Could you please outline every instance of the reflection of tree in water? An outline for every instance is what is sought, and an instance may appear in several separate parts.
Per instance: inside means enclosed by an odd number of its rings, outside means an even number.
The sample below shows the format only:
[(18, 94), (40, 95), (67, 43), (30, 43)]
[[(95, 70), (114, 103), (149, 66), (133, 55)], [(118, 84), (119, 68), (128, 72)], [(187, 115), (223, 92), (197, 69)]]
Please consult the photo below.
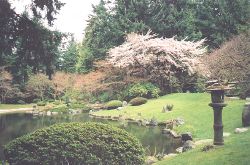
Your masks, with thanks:
[(1, 131), (2, 130), (6, 127), (6, 115), (0, 115), (0, 133)]

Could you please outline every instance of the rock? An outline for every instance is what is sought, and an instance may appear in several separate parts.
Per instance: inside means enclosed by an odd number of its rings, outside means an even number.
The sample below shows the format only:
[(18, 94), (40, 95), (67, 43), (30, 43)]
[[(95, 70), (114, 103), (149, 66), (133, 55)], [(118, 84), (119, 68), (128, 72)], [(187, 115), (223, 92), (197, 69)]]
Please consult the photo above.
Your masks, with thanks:
[(192, 135), (192, 133), (188, 132), (181, 134), (181, 137), (182, 141), (186, 141), (191, 140), (192, 141), (193, 140)]
[(156, 157), (150, 156), (149, 155), (146, 159), (145, 163), (146, 165), (150, 165), (157, 162), (158, 161)]
[(163, 159), (165, 159), (176, 156), (179, 154), (169, 153), (171, 154), (164, 155)]
[(123, 107), (127, 106), (129, 104), (125, 101), (123, 101), (122, 104)]
[(196, 146), (200, 145), (209, 144), (213, 143), (213, 139), (205, 139), (197, 141), (195, 143)]
[(236, 128), (234, 132), (237, 134), (245, 132), (249, 129), (247, 128)]
[(46, 115), (49, 116), (51, 116), (52, 115), (51, 111), (47, 111)]
[(150, 126), (157, 126), (158, 124), (157, 120), (153, 118), (152, 118), (149, 123)]
[(174, 138), (180, 138), (181, 136), (174, 131), (166, 128), (164, 129), (162, 129), (162, 134), (165, 134), (173, 137)]
[(186, 122), (183, 121), (185, 120), (181, 118), (177, 118), (176, 120), (175, 118), (175, 125), (178, 126), (182, 125)]
[(162, 134), (171, 134), (171, 130), (166, 128), (164, 129), (162, 129)]
[(117, 110), (122, 110), (124, 108), (122, 107), (118, 107)]
[(243, 127), (245, 127), (250, 126), (250, 103), (246, 103), (244, 109), (242, 113), (242, 123)]
[(202, 149), (203, 152), (206, 152), (210, 150), (215, 148), (215, 146), (213, 145), (205, 145)]
[(195, 148), (195, 143), (193, 141), (189, 140), (185, 142), (183, 146), (183, 152), (186, 152), (187, 151)]
[(174, 131), (170, 130), (172, 131), (170, 132), (172, 136), (172, 137), (176, 138), (180, 138), (181, 136)]
[(177, 154), (178, 153), (182, 153), (183, 151), (183, 147), (180, 147), (176, 149)]
[(224, 132), (223, 133), (223, 137), (229, 137), (231, 134), (232, 133)]
[(51, 112), (51, 115), (58, 115), (60, 113), (56, 112)]

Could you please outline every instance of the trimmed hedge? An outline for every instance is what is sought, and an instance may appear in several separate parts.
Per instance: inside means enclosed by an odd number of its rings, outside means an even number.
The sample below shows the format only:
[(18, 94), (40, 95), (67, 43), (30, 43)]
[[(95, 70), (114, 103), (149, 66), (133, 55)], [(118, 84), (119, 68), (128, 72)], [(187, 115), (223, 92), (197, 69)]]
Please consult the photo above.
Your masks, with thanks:
[(58, 124), (38, 130), (33, 133), (23, 136), (12, 141), (5, 146), (4, 151), (7, 161), (11, 164), (23, 165), (24, 164), (51, 164), (55, 165), (68, 164), (101, 165), (112, 165), (127, 164), (131, 165), (133, 164), (140, 165), (144, 164), (144, 149), (137, 139), (125, 131), (115, 127), (106, 124), (96, 123), (65, 123), (61, 124)]
[(119, 107), (122, 107), (122, 102), (118, 100), (111, 100), (113, 101), (108, 101), (110, 102), (106, 103), (106, 107), (108, 110), (113, 109), (115, 109)]
[(147, 101), (147, 99), (142, 97), (137, 97), (133, 99), (129, 102), (132, 106), (134, 106), (141, 105), (146, 103)]

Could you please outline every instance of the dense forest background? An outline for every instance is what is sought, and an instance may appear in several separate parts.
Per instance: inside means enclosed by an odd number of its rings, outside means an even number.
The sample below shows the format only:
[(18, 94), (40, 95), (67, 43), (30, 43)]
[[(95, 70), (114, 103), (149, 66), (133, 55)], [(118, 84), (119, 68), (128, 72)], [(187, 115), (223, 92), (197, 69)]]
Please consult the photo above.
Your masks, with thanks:
[[(1, 98), (12, 97), (9, 95), (18, 95), (16, 101), (24, 97), (30, 98), (25, 100), (29, 100), (35, 98), (30, 94), (34, 88), (34, 84), (28, 82), (31, 78), (41, 73), (47, 75), (49, 80), (53, 80), (53, 76), (56, 72), (61, 71), (68, 73), (86, 73), (100, 69), (103, 64), (95, 62), (106, 59), (108, 50), (124, 43), (126, 35), (132, 32), (145, 34), (151, 29), (159, 38), (162, 37), (170, 38), (174, 36), (177, 40), (198, 41), (205, 38), (205, 46), (207, 46), (208, 52), (213, 52), (236, 35), (242, 34), (249, 35), (250, 9), (250, 4), (249, 0), (158, 0), (101, 0), (99, 4), (93, 7), (93, 13), (89, 16), (88, 25), (84, 32), (85, 35), (81, 43), (76, 42), (72, 35), (50, 30), (50, 28), (44, 25), (45, 21), (49, 25), (53, 25), (53, 21), (57, 13), (64, 4), (57, 0), (32, 0), (29, 7), (23, 14), (17, 14), (10, 4), (9, 0), (0, 0), (0, 70), (0, 88)], [(172, 81), (171, 84), (174, 88), (187, 86), (185, 82), (189, 81), (197, 83), (200, 77), (188, 77), (188, 81), (183, 74)], [(54, 83), (54, 87), (50, 87), (50, 82), (39, 80), (48, 83), (41, 86), (49, 86), (47, 90), (47, 95), (51, 97), (57, 93), (67, 93), (69, 84), (63, 89), (59, 89), (59, 85)], [(245, 57), (249, 59), (248, 46), (244, 47)], [(101, 82), (109, 82), (114, 80), (109, 76)], [(124, 72), (115, 70), (116, 74), (121, 75), (127, 75)], [(116, 87), (112, 87), (113, 91), (118, 89), (117, 84)], [(250, 40), (246, 39), (246, 45), (248, 45)], [(125, 81), (123, 78), (117, 78), (121, 81)], [(95, 90), (94, 94), (99, 93)], [(173, 91), (182, 91), (178, 89)]]

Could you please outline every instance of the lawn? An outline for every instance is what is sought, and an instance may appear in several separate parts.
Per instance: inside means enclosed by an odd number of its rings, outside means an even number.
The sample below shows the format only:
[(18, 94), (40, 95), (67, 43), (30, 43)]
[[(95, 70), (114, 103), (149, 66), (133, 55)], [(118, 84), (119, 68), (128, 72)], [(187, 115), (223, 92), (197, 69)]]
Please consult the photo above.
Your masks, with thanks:
[(181, 154), (176, 157), (170, 158), (156, 163), (153, 165), (178, 165), (182, 164), (189, 165), (249, 165), (250, 163), (249, 151), (250, 145), (250, 131), (240, 134), (233, 134), (229, 137), (225, 139), (225, 144), (223, 147), (219, 147), (211, 150), (207, 152), (203, 152), (202, 153), (201, 148), (197, 148), (191, 151), (184, 153)]
[[(149, 120), (154, 117), (159, 121), (167, 121), (165, 120), (180, 118), (184, 119), (185, 124), (174, 129), (178, 132), (184, 132), (189, 131), (193, 133), (194, 138), (199, 139), (213, 138), (213, 112), (212, 108), (207, 105), (210, 103), (210, 94), (204, 93), (178, 93), (164, 96), (156, 99), (149, 100), (146, 104), (139, 106), (129, 106), (120, 111), (116, 110), (108, 110), (100, 111), (95, 113), (96, 115), (105, 116), (117, 116), (122, 115), (127, 118), (132, 118), (136, 119), (140, 118), (144, 118)], [(233, 100), (226, 98), (225, 102), (229, 105), (223, 109), (223, 116), (224, 132), (228, 132), (232, 133), (236, 127), (241, 127), (241, 117), (242, 111), (245, 101), (241, 100)], [(172, 112), (162, 113), (162, 107), (168, 104), (173, 104), (174, 106)], [(140, 112), (141, 116), (137, 116)]]
[(26, 108), (32, 108), (32, 104), (23, 104), (25, 105), (19, 104), (0, 104), (0, 109), (9, 110), (7, 109), (11, 109)]

